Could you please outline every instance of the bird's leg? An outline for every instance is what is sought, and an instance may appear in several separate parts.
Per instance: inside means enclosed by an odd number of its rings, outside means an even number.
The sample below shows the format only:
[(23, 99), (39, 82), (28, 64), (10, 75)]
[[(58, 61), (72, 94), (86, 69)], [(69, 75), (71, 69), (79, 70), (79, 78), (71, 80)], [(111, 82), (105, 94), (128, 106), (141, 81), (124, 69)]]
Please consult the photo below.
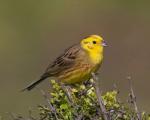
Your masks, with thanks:
[(91, 84), (93, 84), (91, 80), (92, 79), (89, 79), (85, 81), (84, 80), (83, 85), (85, 85), (86, 89), (82, 90), (79, 94), (79, 96), (83, 96), (87, 94), (88, 90), (90, 90), (91, 89), (93, 85)]
[(84, 80), (83, 84), (88, 87), (89, 86), (91, 85), (91, 80), (89, 79), (85, 81)]
[(73, 103), (72, 105), (73, 101), (71, 93), (71, 88), (63, 83), (60, 83), (61, 86), (67, 97), (67, 101), (72, 107), (73, 105)]

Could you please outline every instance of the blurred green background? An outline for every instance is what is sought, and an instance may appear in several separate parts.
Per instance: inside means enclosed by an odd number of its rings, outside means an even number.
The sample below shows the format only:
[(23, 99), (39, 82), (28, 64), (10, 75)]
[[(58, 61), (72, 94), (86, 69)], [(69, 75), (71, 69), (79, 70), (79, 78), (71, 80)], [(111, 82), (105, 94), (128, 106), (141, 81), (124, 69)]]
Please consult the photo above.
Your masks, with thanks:
[[(133, 85), (137, 99), (137, 103), (139, 106), (140, 110), (144, 110), (150, 112), (150, 96), (149, 92), (150, 88), (150, 44), (150, 2), (147, 0), (84, 0), (30, 0), (1, 0), (0, 3), (0, 73), (0, 115), (6, 116), (8, 112), (20, 113), (24, 115), (28, 115), (28, 110), (31, 106), (34, 110), (38, 104), (46, 103), (38, 89), (34, 89), (33, 91), (21, 93), (20, 90), (32, 81), (38, 79), (50, 62), (66, 48), (71, 45), (78, 42), (83, 38), (91, 34), (101, 34), (110, 46), (105, 49), (105, 59), (100, 72), (100, 86), (103, 91), (110, 90), (115, 82), (120, 91), (120, 96), (125, 103), (128, 95), (129, 89), (128, 81), (126, 79), (127, 75), (131, 75), (133, 79)], [(38, 87), (47, 90), (49, 86), (48, 79)]]

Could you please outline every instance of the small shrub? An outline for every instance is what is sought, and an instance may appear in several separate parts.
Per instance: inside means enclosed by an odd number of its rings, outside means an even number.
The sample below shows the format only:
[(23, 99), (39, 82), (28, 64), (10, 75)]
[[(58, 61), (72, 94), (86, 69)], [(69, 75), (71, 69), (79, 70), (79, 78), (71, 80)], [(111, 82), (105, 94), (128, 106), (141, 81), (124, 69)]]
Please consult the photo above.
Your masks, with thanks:
[[(53, 80), (51, 80), (52, 88), (51, 92), (50, 93), (50, 100), (49, 98), (50, 103), (49, 103), (51, 107), (45, 106), (39, 106), (40, 114), (41, 114), (40, 118), (44, 118), (46, 120), (57, 120), (55, 119), (64, 120), (102, 120), (104, 119), (102, 114), (100, 108), (97, 97), (95, 91), (95, 89), (91, 83), (87, 85), (81, 84), (83, 85), (77, 85), (68, 88), (68, 92), (69, 92), (71, 98), (68, 98), (68, 96), (65, 89), (64, 91), (61, 86)], [(137, 114), (133, 107), (132, 108), (128, 107), (127, 103), (125, 104), (120, 102), (117, 97), (118, 97), (118, 93), (116, 90), (112, 90), (103, 94), (102, 97), (103, 103), (107, 111), (107, 113), (109, 117), (109, 119), (114, 120), (138, 120)], [(141, 120), (146, 120), (150, 119), (150, 118), (146, 113), (142, 113), (141, 116)]]
[[(122, 103), (122, 102), (118, 100), (118, 94), (117, 90), (115, 90), (109, 91), (101, 95), (102, 101), (98, 101), (93, 80), (91, 78), (91, 81), (81, 85), (77, 84), (73, 86), (62, 86), (53, 80), (51, 80), (52, 89), (50, 89), (50, 91), (47, 96), (42, 90), (42, 92), (44, 97), (47, 102), (47, 106), (41, 105), (39, 105), (38, 108), (39, 112), (39, 116), (38, 117), (34, 117), (34, 116), (30, 114), (28, 118), (26, 119), (20, 116), (19, 117), (13, 116), (12, 119), (15, 120), (150, 120), (150, 115), (147, 115), (145, 112), (139, 113), (135, 110), (134, 105), (131, 106), (133, 107), (129, 107), (128, 103)], [(100, 105), (99, 106), (99, 102), (102, 102), (103, 105), (106, 110), (106, 113), (102, 113), (102, 109)], [(130, 104), (133, 104), (134, 104), (135, 100), (132, 100), (133, 97), (130, 93)], [(103, 114), (106, 114), (108, 118), (106, 119)], [(1, 116), (0, 120), (2, 120)]]

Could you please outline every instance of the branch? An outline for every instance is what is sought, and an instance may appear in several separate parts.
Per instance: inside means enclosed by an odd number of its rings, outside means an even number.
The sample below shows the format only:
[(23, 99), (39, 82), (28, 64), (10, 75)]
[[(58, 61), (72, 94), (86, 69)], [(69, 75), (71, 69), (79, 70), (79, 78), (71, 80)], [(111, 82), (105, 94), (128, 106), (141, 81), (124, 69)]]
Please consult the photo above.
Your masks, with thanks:
[[(11, 119), (14, 120), (26, 120), (21, 116), (17, 116), (16, 114), (12, 113), (7, 113), (10, 114)], [(29, 120), (30, 120), (30, 119), (29, 118)]]
[(69, 86), (65, 86), (62, 82), (60, 85), (62, 89), (67, 97), (67, 101), (69, 105), (73, 106), (74, 102), (71, 95), (71, 91), (68, 89), (71, 89), (67, 87)]
[(53, 107), (49, 100), (48, 95), (43, 91), (45, 90), (41, 90), (41, 92), (45, 99), (49, 107), (49, 108), (51, 111), (55, 116), (56, 120), (58, 120), (56, 109), (55, 110), (54, 105)]
[(96, 75), (94, 74), (96, 73), (92, 73), (92, 77), (95, 81), (95, 87), (96, 93), (100, 107), (100, 109), (102, 113), (104, 120), (110, 120), (108, 116), (107, 112), (102, 99), (101, 94), (102, 93), (99, 88), (98, 83), (98, 79)]
[(130, 90), (130, 96), (131, 102), (134, 106), (135, 111), (137, 115), (137, 119), (140, 120), (141, 120), (141, 116), (138, 109), (136, 101), (136, 97), (133, 90), (131, 78), (129, 75), (127, 78), (129, 82)]

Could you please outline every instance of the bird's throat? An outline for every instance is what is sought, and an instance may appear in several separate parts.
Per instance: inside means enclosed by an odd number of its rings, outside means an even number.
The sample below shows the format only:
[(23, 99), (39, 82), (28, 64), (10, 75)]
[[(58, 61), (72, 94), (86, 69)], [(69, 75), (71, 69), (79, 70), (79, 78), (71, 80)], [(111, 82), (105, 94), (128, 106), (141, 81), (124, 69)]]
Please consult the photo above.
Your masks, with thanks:
[(89, 53), (90, 61), (94, 64), (100, 64), (103, 59), (103, 52), (91, 52), (93, 53)]

